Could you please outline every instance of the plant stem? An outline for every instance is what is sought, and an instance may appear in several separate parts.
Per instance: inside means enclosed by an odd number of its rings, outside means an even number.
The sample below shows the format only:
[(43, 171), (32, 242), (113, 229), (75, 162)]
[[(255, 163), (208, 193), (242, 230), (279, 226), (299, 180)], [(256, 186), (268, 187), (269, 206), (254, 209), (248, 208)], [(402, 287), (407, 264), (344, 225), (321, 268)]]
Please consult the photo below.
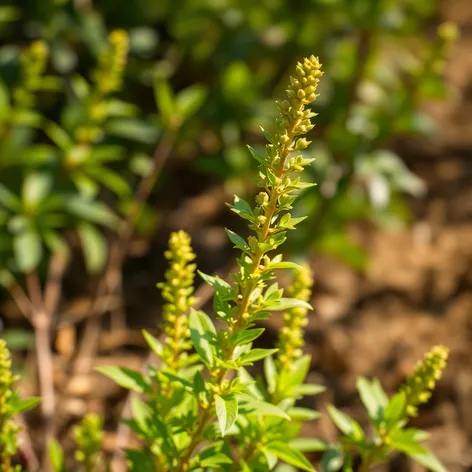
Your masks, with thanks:
[[(175, 472), (184, 472), (188, 469), (190, 459), (195, 449), (201, 441), (201, 437), (206, 427), (214, 416), (212, 412), (215, 395), (213, 391), (210, 398), (210, 405), (201, 418), (197, 428), (194, 433), (190, 444), (183, 455)], [(232, 334), (238, 331), (246, 320), (244, 316), (249, 309), (251, 294), (255, 287), (253, 282), (248, 282), (244, 288), (244, 292), (239, 307), (239, 313), (235, 323), (230, 324), (228, 330)], [(266, 220), (258, 236), (260, 241), (265, 241), (269, 235), (271, 228), (270, 226), (277, 209), (277, 202), (279, 195), (277, 188), (271, 190), (268, 206), (266, 213)], [(275, 173), (278, 179), (286, 172), (285, 166), (285, 162), (290, 152), (292, 152), (291, 144), (295, 138), (294, 130), (298, 124), (300, 120), (295, 120), (288, 131), (290, 139), (288, 143), (283, 147), (280, 153), (280, 166)], [(251, 256), (253, 261), (251, 274), (246, 278), (250, 281), (256, 279), (256, 277), (251, 277), (258, 274), (261, 261), (264, 255), (264, 251), (259, 251)], [(221, 369), (218, 374), (215, 385), (221, 386), (228, 372), (228, 369)], [(232, 359), (234, 347), (230, 346), (226, 353), (226, 360)]]
[(41, 404), (41, 411), (43, 426), (43, 442), (42, 468), (45, 472), (51, 470), (51, 466), (47, 451), (47, 444), (49, 439), (53, 438), (54, 432), (54, 417), (56, 405), (54, 382), (53, 377), (54, 373), (53, 358), (51, 348), (51, 318), (46, 310), (42, 293), (39, 277), (37, 271), (33, 271), (26, 275), (26, 282), (30, 299), (33, 307), (33, 311), (31, 315), (34, 329), (35, 339), (35, 347), (40, 394), (42, 398)]
[(126, 217), (118, 231), (118, 238), (111, 248), (107, 266), (105, 272), (98, 285), (96, 293), (92, 300), (82, 340), (80, 344), (73, 369), (75, 375), (84, 375), (91, 370), (99, 340), (100, 316), (107, 312), (110, 305), (111, 298), (104, 295), (117, 293), (121, 289), (122, 281), (121, 269), (128, 251), (135, 227), (141, 213), (142, 206), (148, 198), (157, 179), (172, 151), (175, 136), (169, 133), (165, 133), (154, 152), (151, 166), (147, 174), (141, 179)]

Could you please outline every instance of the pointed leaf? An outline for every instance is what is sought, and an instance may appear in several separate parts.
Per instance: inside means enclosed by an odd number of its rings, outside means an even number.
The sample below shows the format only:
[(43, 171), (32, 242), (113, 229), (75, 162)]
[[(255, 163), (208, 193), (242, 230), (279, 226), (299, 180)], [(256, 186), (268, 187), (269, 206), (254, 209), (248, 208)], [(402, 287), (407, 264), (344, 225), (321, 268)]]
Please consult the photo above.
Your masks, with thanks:
[(204, 312), (192, 310), (189, 317), (189, 326), (193, 345), (200, 356), (203, 362), (210, 366), (214, 364), (214, 348), (213, 344), (216, 336), (216, 330), (211, 319)]
[(363, 431), (359, 424), (347, 415), (330, 404), (328, 407), (328, 412), (333, 421), (340, 430), (349, 437), (357, 441), (362, 440), (365, 436)]
[(311, 472), (315, 470), (308, 460), (307, 460), (303, 454), (286, 443), (281, 441), (274, 441), (265, 446), (265, 449), (274, 454), (280, 459), (285, 462), (289, 464), (299, 468), (305, 471)]
[(108, 250), (108, 246), (105, 238), (101, 231), (99, 230), (93, 225), (84, 222), (78, 225), (77, 230), (80, 238), (86, 266), (87, 270), (92, 274), (100, 272), (103, 268), (107, 260)]
[(152, 389), (147, 379), (139, 372), (129, 369), (117, 366), (103, 366), (96, 368), (97, 371), (108, 377), (124, 388), (140, 393), (151, 393)]
[(228, 395), (224, 397), (217, 395), (215, 397), (215, 405), (216, 413), (220, 427), (223, 438), (236, 421), (238, 413), (238, 403), (236, 397), (233, 395)]
[(242, 366), (246, 365), (250, 365), (254, 362), (262, 359), (273, 354), (279, 350), (277, 349), (267, 349), (255, 348), (246, 353), (241, 355), (237, 360), (238, 364)]

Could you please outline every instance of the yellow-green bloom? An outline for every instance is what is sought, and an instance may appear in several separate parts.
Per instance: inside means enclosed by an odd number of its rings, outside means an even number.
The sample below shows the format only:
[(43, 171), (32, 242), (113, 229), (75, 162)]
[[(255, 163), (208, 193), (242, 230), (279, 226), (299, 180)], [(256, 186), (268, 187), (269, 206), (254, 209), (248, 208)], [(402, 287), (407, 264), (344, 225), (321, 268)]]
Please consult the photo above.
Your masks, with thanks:
[(437, 382), (441, 377), (446, 366), (449, 350), (445, 347), (440, 345), (434, 347), (431, 351), (427, 353), (422, 361), (418, 362), (417, 366), (413, 375), (407, 379), (401, 390), (406, 394), (406, 412), (408, 416), (416, 416), (417, 412), (417, 406), (428, 401), (430, 398)]
[(16, 454), (18, 446), (17, 435), (21, 429), (12, 420), (11, 418), (15, 412), (11, 403), (13, 400), (13, 394), (12, 387), (17, 378), (11, 371), (11, 357), (4, 340), (0, 340), (0, 470), (5, 471), (11, 471), (11, 457)]
[(103, 430), (103, 421), (97, 414), (87, 414), (80, 424), (74, 427), (73, 432), (77, 445), (77, 449), (75, 455), (76, 460), (83, 465), (87, 471), (96, 471), (102, 463), (103, 459), (102, 451), (104, 435)]
[[(310, 120), (313, 117), (317, 115), (309, 110), (305, 110), (305, 106), (314, 101), (318, 96), (316, 92), (320, 77), (323, 75), (319, 61), (314, 55), (309, 58), (305, 58), (303, 62), (298, 62), (296, 68), (296, 77), (290, 77), (290, 84), (287, 90), (287, 100), (277, 103), (281, 114), (277, 121), (278, 131), (276, 138), (280, 149), (287, 152), (295, 150), (290, 148), (296, 136), (305, 134), (314, 127)], [(310, 143), (305, 140), (297, 140), (296, 150), (306, 148)]]
[[(294, 361), (302, 356), (302, 348), (304, 344), (304, 336), (305, 328), (308, 323), (308, 309), (303, 307), (289, 309), (284, 315), (283, 320), (283, 326), (279, 334), (278, 349), (279, 347), (278, 360), (281, 369), (292, 364)], [(288, 291), (291, 297), (304, 301), (309, 302), (312, 293), (311, 288), (313, 284), (313, 278), (311, 269), (306, 263), (295, 274), (293, 282)]]
[(118, 30), (111, 32), (108, 38), (108, 43), (100, 55), (99, 60), (99, 65), (95, 73), (95, 80), (99, 94), (103, 96), (118, 91), (121, 86), (123, 74), (126, 64), (129, 47), (129, 43), (128, 34), (123, 30)]
[(41, 79), (46, 69), (49, 52), (47, 44), (43, 41), (38, 40), (32, 43), (29, 48), (25, 49), (20, 55), (21, 73), (20, 85), (14, 90), (14, 99), (19, 108), (31, 108), (34, 104), (34, 92), (40, 88), (41, 83)]
[(162, 291), (162, 296), (167, 303), (163, 306), (164, 328), (166, 339), (162, 359), (170, 368), (177, 370), (185, 364), (186, 355), (185, 351), (191, 349), (190, 333), (188, 325), (188, 313), (195, 301), (193, 284), (195, 275), (196, 264), (190, 263), (196, 258), (191, 246), (191, 238), (185, 231), (179, 231), (171, 234), (169, 241), (169, 248), (164, 254), (169, 261), (169, 267), (165, 274), (166, 281), (157, 285)]

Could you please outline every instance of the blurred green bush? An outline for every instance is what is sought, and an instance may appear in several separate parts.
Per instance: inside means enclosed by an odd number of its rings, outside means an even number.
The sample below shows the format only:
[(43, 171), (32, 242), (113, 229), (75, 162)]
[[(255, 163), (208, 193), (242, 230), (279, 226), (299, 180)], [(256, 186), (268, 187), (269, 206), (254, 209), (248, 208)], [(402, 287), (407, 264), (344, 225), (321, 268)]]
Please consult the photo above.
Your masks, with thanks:
[[(137, 176), (149, 168), (154, 147), (166, 132), (174, 136), (172, 158), (185, 160), (194, 174), (204, 173), (229, 184), (246, 184), (253, 164), (243, 143), (255, 139), (256, 123), (270, 123), (276, 112), (270, 101), (286, 81), (285, 73), (299, 56), (317, 53), (324, 64), (325, 78), (315, 111), (320, 112), (319, 124), (311, 134), (314, 163), (311, 171), (322, 186), (304, 192), (296, 212), (310, 215), (304, 230), (292, 244), (299, 250), (311, 245), (336, 255), (357, 267), (363, 267), (365, 256), (348, 238), (345, 228), (350, 222), (365, 219), (393, 227), (409, 218), (403, 194), (422, 195), (425, 187), (389, 148), (392, 139), (400, 135), (433, 133), (432, 123), (419, 110), (424, 100), (445, 97), (442, 75), (447, 47), (454, 32), (452, 27), (443, 27), (438, 38), (432, 26), (437, 15), (435, 0), (264, 0), (260, 2), (227, 0), (138, 0), (134, 2), (103, 0), (18, 0), (0, 8), (0, 156), (0, 226), (7, 228), (0, 240), (3, 267), (26, 272), (41, 263), (45, 245), (51, 252), (60, 247), (65, 230), (78, 227), (91, 270), (100, 270), (106, 258), (104, 240), (94, 224), (113, 226), (130, 205)], [(102, 92), (95, 68), (108, 68), (103, 53), (109, 31), (120, 29), (128, 33), (130, 54), (122, 84)], [(37, 63), (29, 68), (25, 47)], [(120, 99), (110, 94), (120, 88)], [(115, 197), (99, 191), (106, 187)], [(160, 112), (156, 116), (153, 94)], [(175, 99), (173, 90), (183, 92)]]

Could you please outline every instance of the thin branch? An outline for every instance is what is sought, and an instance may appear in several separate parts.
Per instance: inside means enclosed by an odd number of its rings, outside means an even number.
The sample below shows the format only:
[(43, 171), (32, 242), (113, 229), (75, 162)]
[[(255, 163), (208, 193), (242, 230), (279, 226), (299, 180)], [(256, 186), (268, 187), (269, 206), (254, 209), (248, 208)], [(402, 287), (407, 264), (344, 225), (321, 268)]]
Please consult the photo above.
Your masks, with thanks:
[(46, 311), (39, 277), (37, 271), (32, 271), (26, 275), (26, 284), (29, 296), (33, 306), (33, 311), (31, 316), (35, 334), (35, 346), (40, 394), (42, 398), (41, 404), (41, 410), (43, 426), (42, 465), (42, 471), (48, 472), (51, 468), (46, 446), (49, 439), (54, 437), (54, 419), (56, 404), (53, 374), (54, 376), (54, 371), (53, 360), (51, 348), (51, 318)]
[(16, 282), (8, 287), (8, 291), (10, 295), (20, 310), (27, 319), (31, 321), (31, 317), (34, 310), (33, 306), (28, 296), (20, 285)]
[(69, 258), (67, 252), (58, 251), (52, 255), (49, 265), (49, 271), (44, 293), (44, 299), (45, 309), (49, 316), (53, 317), (56, 311), (60, 301), (62, 290), (62, 282), (64, 274), (68, 264)]
[(124, 260), (128, 252), (129, 246), (134, 233), (136, 224), (142, 211), (142, 207), (148, 198), (156, 181), (169, 157), (173, 148), (174, 136), (170, 134), (165, 134), (156, 148), (154, 152), (151, 166), (148, 172), (140, 181), (130, 208), (119, 230), (119, 236), (111, 248), (108, 263), (104, 275), (100, 281), (95, 295), (92, 301), (83, 336), (73, 368), (74, 374), (85, 374), (91, 370), (93, 360), (98, 346), (100, 323), (100, 317), (110, 309), (109, 301), (111, 297), (105, 297), (106, 294), (114, 294), (120, 289), (122, 281), (121, 276), (121, 271)]

